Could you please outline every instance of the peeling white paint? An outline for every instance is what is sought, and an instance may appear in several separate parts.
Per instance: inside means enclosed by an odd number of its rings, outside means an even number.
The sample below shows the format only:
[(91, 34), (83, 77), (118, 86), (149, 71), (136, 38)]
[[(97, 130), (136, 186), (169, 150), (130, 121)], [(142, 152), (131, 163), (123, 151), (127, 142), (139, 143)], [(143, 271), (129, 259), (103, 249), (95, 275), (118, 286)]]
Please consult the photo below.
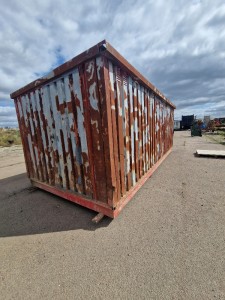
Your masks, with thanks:
[(130, 77), (128, 78), (129, 86), (129, 102), (130, 112), (132, 115), (133, 111), (133, 98), (132, 94), (133, 96), (132, 85), (132, 78)]
[(127, 109), (128, 109), (128, 99), (126, 97), (124, 100), (124, 108)]
[(134, 126), (135, 140), (138, 141), (138, 121), (136, 117), (135, 116), (134, 122)]
[(122, 117), (123, 115), (122, 110), (121, 95), (120, 91), (120, 87), (118, 83), (119, 79), (118, 81), (118, 77), (116, 74), (116, 79), (117, 95), (117, 105), (119, 116)]
[[(56, 128), (56, 124), (54, 129), (53, 123), (56, 123), (55, 118), (54, 119), (53, 107), (55, 104), (55, 94), (53, 88), (55, 88), (54, 84), (52, 82), (50, 85), (46, 85), (43, 91), (44, 97), (44, 101), (47, 102), (46, 105), (43, 102), (43, 109), (45, 112), (45, 116), (47, 120), (48, 124), (47, 128), (45, 129), (47, 130), (49, 147), (48, 151), (50, 155), (52, 165), (57, 167), (58, 173), (54, 173), (56, 182), (57, 181), (59, 181), (59, 177), (60, 175), (63, 179), (63, 184), (65, 184), (65, 177), (63, 172), (62, 169), (63, 166), (59, 163), (55, 161), (54, 151), (58, 151), (59, 154), (58, 148), (57, 146), (59, 141), (59, 137), (57, 135)], [(62, 158), (61, 161), (62, 163)]]
[(88, 172), (89, 164), (89, 162), (87, 160), (84, 165), (84, 166), (86, 170), (86, 174)]
[(146, 172), (149, 168), (149, 160), (148, 153), (146, 153)]
[(83, 113), (83, 103), (81, 90), (80, 83), (80, 78), (78, 69), (77, 68), (72, 72), (73, 84), (73, 89), (75, 96), (76, 94), (77, 99), (79, 99), (81, 108), (81, 112)]
[(101, 57), (97, 57), (96, 60), (97, 72), (97, 76), (99, 80), (101, 79), (100, 70), (104, 65), (103, 58)]
[(26, 100), (25, 96), (22, 96), (21, 99), (22, 111), (24, 118), (26, 127), (28, 127), (28, 120), (26, 110)]
[(141, 96), (141, 88), (139, 84), (138, 83), (138, 87), (137, 90), (138, 88), (137, 94), (138, 92), (138, 102), (141, 106), (142, 103)]
[(137, 88), (136, 83), (133, 82), (134, 86), (134, 96), (137, 97)]
[(111, 62), (109, 62), (109, 79), (112, 92), (113, 90), (114, 92), (114, 79), (113, 66)]
[(98, 134), (99, 134), (99, 132), (98, 121), (96, 120), (91, 119), (91, 125), (94, 125)]
[[(131, 137), (131, 163), (132, 165), (135, 164), (134, 152), (135, 150), (134, 136), (134, 132), (133, 123), (131, 126), (131, 134), (132, 132)], [(135, 180), (135, 172), (133, 169), (132, 174), (132, 185), (134, 185), (136, 181)], [(134, 176), (133, 174), (134, 172)]]
[[(32, 136), (36, 135), (35, 134), (33, 123), (32, 117), (31, 116), (30, 101), (28, 95), (25, 96), (26, 108), (26, 112), (29, 113), (29, 122), (31, 130)], [(27, 117), (28, 119), (28, 116)]]
[(90, 102), (90, 104), (93, 109), (97, 111), (99, 110), (98, 107), (98, 101), (96, 91), (96, 82), (95, 82), (90, 86), (89, 91), (90, 98), (89, 96)]
[[(134, 134), (135, 134), (134, 127), (134, 115), (133, 118), (133, 125), (132, 123), (130, 124), (131, 130), (131, 164), (132, 166), (135, 165), (135, 160), (134, 155), (135, 151)], [(128, 78), (129, 88), (129, 101), (130, 113), (132, 116), (134, 111), (133, 106), (133, 82), (131, 77)], [(134, 185), (136, 181), (135, 179), (135, 175), (133, 175), (134, 170), (133, 172), (132, 170), (132, 185)]]
[(97, 129), (98, 127), (98, 121), (96, 120), (91, 119), (91, 125), (95, 125), (96, 127)]
[(132, 181), (133, 187), (135, 185), (136, 181), (136, 177), (135, 170), (133, 170), (132, 173)]
[(41, 135), (43, 143), (44, 149), (46, 149), (46, 141), (44, 132), (43, 127), (43, 122), (41, 116), (41, 110), (39, 96), (39, 91), (37, 90), (35, 90), (34, 99), (37, 110), (40, 123)]
[(36, 86), (37, 86), (42, 82), (40, 80), (36, 80), (34, 84)]
[(29, 147), (30, 155), (31, 155), (32, 163), (35, 173), (37, 172), (37, 169), (36, 168), (34, 155), (33, 148), (32, 140), (30, 134), (28, 134), (27, 138)]
[(80, 108), (77, 107), (78, 128), (79, 136), (80, 136), (82, 152), (86, 153), (88, 157), (88, 151), (87, 144), (86, 131), (84, 125), (84, 115), (83, 102), (80, 84), (80, 79), (78, 69), (76, 68), (72, 75), (73, 79), (73, 89), (74, 93), (77, 97), (78, 101), (79, 99)]
[(36, 116), (37, 109), (35, 101), (35, 96), (33, 92), (30, 94), (31, 103), (34, 114), (34, 120), (36, 130), (38, 126), (38, 122)]
[(52, 110), (53, 116), (55, 123), (55, 132), (57, 136), (57, 138), (55, 144), (55, 148), (58, 152), (59, 158), (59, 162), (58, 166), (59, 176), (61, 176), (62, 180), (62, 183), (63, 187), (66, 187), (66, 180), (64, 172), (64, 165), (63, 156), (62, 143), (60, 133), (61, 128), (62, 130), (61, 122), (61, 118), (60, 114), (57, 109), (55, 99), (58, 94), (57, 91), (57, 84), (53, 83), (51, 83), (50, 86), (50, 93), (52, 106)]
[(130, 154), (129, 150), (126, 150), (126, 173), (127, 175), (130, 171)]
[(91, 81), (93, 77), (94, 73), (94, 68), (95, 70), (94, 66), (94, 62), (92, 61), (93, 62), (89, 62), (89, 63), (86, 70), (89, 74), (88, 81)]

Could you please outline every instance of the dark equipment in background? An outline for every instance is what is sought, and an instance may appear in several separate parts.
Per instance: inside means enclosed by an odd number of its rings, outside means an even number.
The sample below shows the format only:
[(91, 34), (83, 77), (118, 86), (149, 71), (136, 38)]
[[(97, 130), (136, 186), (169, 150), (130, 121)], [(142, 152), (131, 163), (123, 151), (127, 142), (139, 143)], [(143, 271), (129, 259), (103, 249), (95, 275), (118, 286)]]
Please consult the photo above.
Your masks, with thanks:
[(194, 136), (202, 136), (202, 128), (203, 124), (202, 120), (194, 120), (191, 126), (191, 134), (192, 138)]
[(185, 130), (186, 129), (191, 129), (192, 124), (194, 121), (194, 115), (190, 115), (184, 116), (182, 115), (181, 125), (181, 129)]

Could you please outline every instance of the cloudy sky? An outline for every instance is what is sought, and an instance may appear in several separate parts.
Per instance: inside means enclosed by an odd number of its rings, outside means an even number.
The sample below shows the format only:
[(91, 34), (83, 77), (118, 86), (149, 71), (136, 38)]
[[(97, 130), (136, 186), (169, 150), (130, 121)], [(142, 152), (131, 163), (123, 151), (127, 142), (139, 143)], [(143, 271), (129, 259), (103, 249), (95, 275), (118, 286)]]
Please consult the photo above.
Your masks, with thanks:
[(219, 116), (225, 116), (225, 0), (192, 0), (188, 1), (164, 0), (153, 1), (113, 0), (104, 1), (98, 0), (80, 1), (54, 0), (38, 0), (34, 1), (26, 0), (0, 0), (0, 126), (13, 126), (17, 125), (13, 102), (10, 98), (9, 94), (33, 80), (47, 73), (52, 69), (102, 40), (106, 39), (132, 64), (173, 102), (177, 105), (175, 116), (179, 119), (182, 114), (194, 114), (200, 117), (204, 115)]

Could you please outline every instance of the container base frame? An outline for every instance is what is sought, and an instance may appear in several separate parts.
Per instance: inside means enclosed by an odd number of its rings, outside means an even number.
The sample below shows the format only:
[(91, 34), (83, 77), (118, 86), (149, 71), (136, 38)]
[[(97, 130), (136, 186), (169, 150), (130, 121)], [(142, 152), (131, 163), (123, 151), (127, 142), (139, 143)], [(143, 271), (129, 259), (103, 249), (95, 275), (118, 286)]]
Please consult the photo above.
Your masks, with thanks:
[(85, 197), (78, 194), (73, 193), (57, 187), (52, 186), (34, 179), (30, 179), (33, 186), (37, 187), (41, 189), (56, 195), (65, 199), (92, 210), (103, 214), (111, 218), (117, 217), (121, 211), (125, 206), (133, 197), (136, 193), (144, 184), (148, 179), (156, 170), (159, 166), (171, 152), (172, 148), (164, 154), (162, 158), (160, 158), (154, 166), (137, 182), (135, 186), (128, 191), (125, 196), (121, 198), (117, 205), (115, 209), (113, 209), (109, 206), (99, 201), (96, 201)]

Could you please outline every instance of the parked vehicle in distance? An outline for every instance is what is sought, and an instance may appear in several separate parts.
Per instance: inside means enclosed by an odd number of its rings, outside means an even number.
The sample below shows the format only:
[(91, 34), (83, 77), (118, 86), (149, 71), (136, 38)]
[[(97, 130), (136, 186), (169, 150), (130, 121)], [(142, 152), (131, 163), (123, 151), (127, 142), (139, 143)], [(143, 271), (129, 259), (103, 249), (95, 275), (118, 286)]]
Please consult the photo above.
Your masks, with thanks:
[(191, 129), (191, 126), (194, 121), (194, 115), (189, 115), (183, 116), (182, 114), (181, 129), (185, 130), (186, 129)]

